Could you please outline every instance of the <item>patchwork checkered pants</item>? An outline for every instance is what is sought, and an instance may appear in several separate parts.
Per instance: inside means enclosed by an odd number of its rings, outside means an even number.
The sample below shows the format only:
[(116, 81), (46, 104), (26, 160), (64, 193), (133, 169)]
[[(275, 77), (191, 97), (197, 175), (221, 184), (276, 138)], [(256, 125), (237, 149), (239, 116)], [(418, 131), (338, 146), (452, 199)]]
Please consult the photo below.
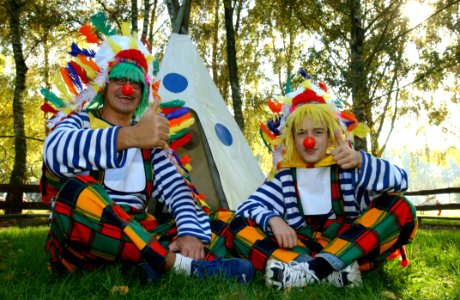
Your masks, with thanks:
[(260, 271), (264, 270), (268, 259), (273, 258), (285, 262), (290, 262), (302, 254), (313, 256), (319, 253), (330, 253), (342, 260), (346, 264), (350, 264), (357, 259), (363, 272), (380, 266), (386, 261), (388, 256), (404, 245), (412, 242), (417, 230), (417, 221), (415, 207), (405, 198), (400, 195), (393, 194), (391, 195), (383, 195), (373, 201), (369, 209), (356, 220), (329, 220), (318, 222), (306, 222), (310, 224), (297, 230), (298, 245), (291, 249), (280, 249), (275, 238), (268, 235), (251, 220), (240, 217), (235, 218), (230, 224), (226, 234), (227, 247), (233, 248), (239, 256), (248, 258), (254, 265), (256, 269)]
[[(158, 271), (162, 272), (168, 250), (168, 245), (176, 238), (177, 228), (173, 220), (159, 221), (151, 215), (141, 211), (137, 211), (130, 207), (116, 205), (110, 198), (103, 187), (90, 176), (78, 176), (67, 181), (56, 197), (45, 248), (47, 253), (50, 269), (57, 272), (74, 271), (78, 269), (93, 269), (109, 263), (118, 262), (138, 262), (145, 261)], [(210, 244), (205, 247), (206, 259), (210, 260), (216, 257), (224, 257), (226, 253), (225, 243), (221, 236), (232, 216), (232, 212), (224, 211), (216, 211), (209, 216), (213, 233)]]

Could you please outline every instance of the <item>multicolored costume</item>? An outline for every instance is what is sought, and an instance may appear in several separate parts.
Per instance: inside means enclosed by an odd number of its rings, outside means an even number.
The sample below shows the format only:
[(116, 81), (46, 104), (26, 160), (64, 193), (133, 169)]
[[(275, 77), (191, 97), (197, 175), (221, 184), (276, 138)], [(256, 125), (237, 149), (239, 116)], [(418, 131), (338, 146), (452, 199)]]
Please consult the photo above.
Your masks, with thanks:
[[(211, 242), (211, 233), (209, 217), (196, 202), (191, 190), (167, 154), (166, 150), (154, 149), (147, 152), (140, 149), (131, 149), (117, 153), (115, 148), (116, 126), (103, 129), (91, 129), (88, 114), (85, 110), (62, 121), (50, 134), (45, 144), (45, 163), (50, 173), (59, 178), (69, 178), (59, 190), (55, 200), (47, 249), (50, 263), (54, 267), (72, 270), (76, 267), (95, 267), (106, 261), (125, 260), (136, 262), (142, 259), (153, 259), (152, 265), (161, 269), (167, 251), (165, 247), (177, 236), (189, 235), (197, 237), (207, 244)], [(159, 221), (145, 212), (147, 203), (148, 181), (152, 182), (153, 197), (164, 204), (176, 221)], [(91, 169), (106, 170), (99, 183), (91, 175)]]
[[(337, 111), (337, 117), (344, 131), (357, 128), (356, 121), (352, 115), (337, 108), (339, 102), (313, 83), (308, 78), (299, 90), (288, 94), (276, 103), (271, 101), (270, 106), (277, 113), (285, 112), (266, 125), (261, 124), (261, 131), (268, 145), (274, 154), (274, 168), (266, 182), (238, 207), (235, 217), (229, 226), (227, 240), (240, 256), (248, 258), (258, 270), (263, 271), (268, 259), (275, 259), (288, 263), (299, 258), (303, 253), (308, 260), (312, 257), (322, 257), (328, 261), (335, 270), (339, 270), (357, 260), (361, 270), (368, 270), (384, 263), (388, 256), (404, 245), (411, 242), (416, 233), (417, 223), (414, 206), (400, 193), (407, 189), (408, 183), (405, 171), (384, 160), (361, 151), (362, 161), (361, 169), (342, 170), (332, 159), (330, 155), (315, 164), (307, 164), (298, 158), (288, 161), (286, 157), (285, 141), (279, 140), (288, 115), (299, 105), (331, 104)], [(268, 223), (273, 216), (280, 217), (297, 232), (297, 246), (290, 249), (280, 249)], [(348, 119), (344, 121), (341, 117), (347, 115)]]

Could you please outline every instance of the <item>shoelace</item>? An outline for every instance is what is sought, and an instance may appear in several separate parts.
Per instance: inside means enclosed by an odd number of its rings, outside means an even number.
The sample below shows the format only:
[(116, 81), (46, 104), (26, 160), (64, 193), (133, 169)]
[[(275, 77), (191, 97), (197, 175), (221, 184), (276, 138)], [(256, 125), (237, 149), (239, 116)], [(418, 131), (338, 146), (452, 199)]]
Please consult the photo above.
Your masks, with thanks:
[[(351, 287), (358, 286), (361, 282), (361, 276), (359, 271), (359, 267), (356, 261), (353, 264), (349, 265), (344, 269), (340, 271), (336, 271), (332, 273), (327, 277), (323, 280), (334, 285), (337, 287), (342, 287), (346, 285)], [(349, 278), (350, 273), (351, 274), (351, 278)]]
[(319, 280), (312, 270), (310, 270), (308, 263), (300, 263), (295, 261), (291, 261), (288, 265), (291, 271), (287, 274), (289, 277), (286, 276), (286, 283), (293, 286), (299, 286), (301, 287), (305, 285), (305, 283), (310, 283), (319, 282)]
[(345, 270), (341, 270), (343, 271), (336, 271), (332, 273), (324, 279), (327, 282), (332, 284), (337, 287), (341, 287), (344, 286), (344, 277), (347, 274)]

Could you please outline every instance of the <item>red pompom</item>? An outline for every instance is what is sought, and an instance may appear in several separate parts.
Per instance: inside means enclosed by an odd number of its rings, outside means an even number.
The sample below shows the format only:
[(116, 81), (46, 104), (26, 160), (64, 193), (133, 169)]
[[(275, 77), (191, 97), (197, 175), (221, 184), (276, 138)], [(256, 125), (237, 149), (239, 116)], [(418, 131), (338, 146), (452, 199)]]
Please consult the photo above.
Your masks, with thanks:
[(184, 155), (184, 156), (180, 158), (180, 162), (184, 165), (190, 163), (192, 160), (190, 156), (186, 155)]
[(409, 260), (407, 259), (403, 260), (402, 261), (401, 259), (400, 264), (402, 267), (407, 267), (409, 264)]
[(148, 65), (145, 57), (143, 53), (140, 51), (136, 49), (127, 49), (121, 51), (117, 53), (116, 58), (120, 61), (124, 61), (126, 60), (131, 61), (135, 61), (139, 67), (140, 66), (143, 70), (146, 74), (148, 70)]
[(191, 133), (189, 132), (185, 134), (185, 135), (171, 143), (169, 147), (175, 151), (180, 147), (182, 147), (187, 144), (187, 143), (191, 141), (192, 137)]
[(294, 97), (292, 101), (292, 106), (294, 107), (298, 105), (298, 104), (315, 103), (325, 104), (326, 102), (324, 98), (317, 95), (314, 91), (310, 89), (306, 89), (306, 90)]

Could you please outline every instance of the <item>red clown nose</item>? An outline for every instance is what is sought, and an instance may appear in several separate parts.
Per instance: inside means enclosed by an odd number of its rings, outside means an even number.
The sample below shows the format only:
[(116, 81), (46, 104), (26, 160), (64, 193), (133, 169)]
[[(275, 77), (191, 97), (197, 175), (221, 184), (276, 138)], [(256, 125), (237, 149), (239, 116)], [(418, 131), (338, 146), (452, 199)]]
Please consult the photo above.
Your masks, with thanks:
[(121, 89), (122, 93), (126, 96), (130, 96), (134, 93), (134, 89), (132, 85), (128, 83), (127, 83), (123, 85)]
[(303, 146), (307, 149), (313, 149), (315, 146), (316, 142), (314, 138), (310, 137), (306, 137), (303, 142)]

